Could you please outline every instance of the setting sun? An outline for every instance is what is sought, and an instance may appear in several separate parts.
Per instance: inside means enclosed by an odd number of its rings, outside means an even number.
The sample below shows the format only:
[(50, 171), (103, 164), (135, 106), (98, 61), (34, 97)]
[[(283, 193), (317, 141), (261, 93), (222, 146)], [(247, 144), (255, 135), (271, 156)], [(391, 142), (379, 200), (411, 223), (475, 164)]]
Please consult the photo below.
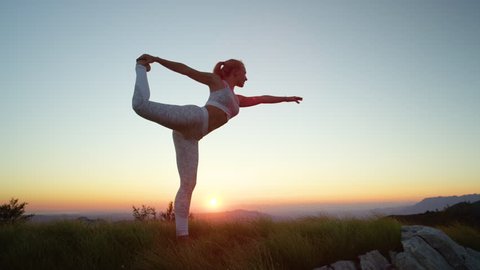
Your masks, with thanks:
[(216, 207), (218, 203), (218, 202), (216, 198), (211, 198), (209, 202), (209, 205), (212, 207)]
[(220, 205), (218, 198), (214, 197), (213, 197), (211, 198), (210, 198), (208, 202), (208, 206), (209, 210), (218, 210), (219, 208), (219, 203)]

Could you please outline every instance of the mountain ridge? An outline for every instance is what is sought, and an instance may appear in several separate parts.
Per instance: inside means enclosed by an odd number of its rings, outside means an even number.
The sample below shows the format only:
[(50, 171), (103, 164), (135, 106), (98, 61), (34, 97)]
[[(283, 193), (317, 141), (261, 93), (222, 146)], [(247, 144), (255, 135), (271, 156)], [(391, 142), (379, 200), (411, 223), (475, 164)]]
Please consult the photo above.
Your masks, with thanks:
[(439, 225), (446, 226), (454, 224), (459, 224), (468, 225), (473, 227), (480, 228), (480, 200), (475, 202), (461, 202), (452, 206), (450, 206), (441, 211), (428, 211), (420, 214), (402, 215), (391, 215), (387, 217), (398, 220), (403, 223), (412, 224), (419, 224), (427, 226), (437, 226)]
[[(366, 217), (374, 215), (407, 215), (424, 213), (428, 211), (436, 211), (445, 209), (447, 207), (463, 202), (471, 202), (480, 201), (480, 194), (469, 194), (458, 196), (441, 196), (425, 198), (415, 204), (403, 206), (386, 208), (373, 208), (369, 210), (351, 211), (351, 215), (345, 215), (347, 216)], [(313, 208), (306, 211), (300, 207), (297, 212), (303, 215), (279, 216), (271, 213), (253, 210), (239, 209), (221, 212), (207, 212), (193, 213), (193, 217), (202, 220), (211, 220), (215, 221), (224, 220), (250, 220), (258, 218), (271, 218), (275, 220), (286, 219), (305, 216), (328, 215), (335, 215), (335, 213), (325, 213), (320, 204), (317, 209)], [(82, 218), (107, 220), (110, 221), (133, 220), (132, 214), (128, 212), (120, 213), (89, 213), (66, 214), (42, 214), (34, 215), (32, 222), (45, 222), (57, 220), (69, 220)]]
[(378, 214), (395, 215), (405, 215), (418, 214), (423, 213), (429, 211), (439, 211), (449, 207), (450, 206), (463, 202), (473, 202), (480, 201), (480, 194), (473, 193), (475, 194), (469, 194), (457, 196), (440, 196), (424, 198), (419, 202), (413, 205), (401, 207), (385, 208), (377, 208), (372, 211)]

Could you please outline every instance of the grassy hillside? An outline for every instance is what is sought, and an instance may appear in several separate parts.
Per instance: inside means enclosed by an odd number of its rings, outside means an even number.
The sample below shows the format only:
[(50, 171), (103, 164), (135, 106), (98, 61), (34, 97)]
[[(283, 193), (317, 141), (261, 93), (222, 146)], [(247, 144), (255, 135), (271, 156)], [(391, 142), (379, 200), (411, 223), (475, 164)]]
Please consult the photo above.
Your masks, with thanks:
[[(68, 221), (45, 223), (29, 223), (20, 225), (0, 226), (0, 269), (176, 269), (310, 269), (344, 259), (353, 259), (358, 255), (377, 249), (386, 255), (389, 250), (401, 250), (400, 233), (401, 223), (391, 218), (380, 218), (367, 220), (349, 219), (338, 219), (318, 217), (290, 221), (274, 222), (268, 219), (261, 219), (249, 222), (217, 223), (208, 223), (204, 221), (193, 221), (191, 225), (191, 235), (193, 239), (188, 243), (176, 243), (174, 224), (158, 222), (122, 222), (110, 223), (106, 222), (92, 223), (77, 221)], [(454, 228), (451, 232), (463, 238), (463, 233)], [(467, 230), (472, 228), (466, 227), (460, 229)]]
[(250, 222), (222, 223), (212, 223), (193, 221), (191, 225), (192, 242), (179, 244), (175, 240), (174, 224), (154, 222), (147, 223), (137, 222), (97, 223), (91, 224), (78, 221), (69, 221), (0, 227), (0, 269), (233, 269), (308, 269), (341, 259), (353, 258), (372, 249), (378, 249), (385, 252), (400, 248), (400, 223), (389, 219), (355, 220), (341, 220), (325, 218), (310, 218), (294, 221), (276, 222), (266, 219), (262, 219)]

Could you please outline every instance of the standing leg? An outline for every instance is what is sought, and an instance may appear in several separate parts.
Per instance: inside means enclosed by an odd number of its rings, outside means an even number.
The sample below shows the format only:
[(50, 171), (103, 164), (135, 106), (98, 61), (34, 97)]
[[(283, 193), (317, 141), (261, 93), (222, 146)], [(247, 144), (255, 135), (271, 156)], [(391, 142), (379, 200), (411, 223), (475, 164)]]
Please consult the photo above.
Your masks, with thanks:
[(177, 193), (174, 204), (176, 227), (176, 236), (188, 236), (188, 219), (191, 199), (196, 183), (198, 164), (198, 140), (192, 139), (187, 139), (180, 133), (174, 130), (173, 137), (176, 153), (177, 165), (180, 178), (180, 187)]

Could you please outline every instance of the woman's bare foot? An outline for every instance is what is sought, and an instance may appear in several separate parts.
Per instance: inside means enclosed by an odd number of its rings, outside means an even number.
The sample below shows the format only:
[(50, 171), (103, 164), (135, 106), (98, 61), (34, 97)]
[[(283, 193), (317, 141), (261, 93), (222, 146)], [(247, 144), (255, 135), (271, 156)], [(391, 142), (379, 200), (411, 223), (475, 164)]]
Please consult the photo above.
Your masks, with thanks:
[(148, 61), (144, 59), (138, 58), (136, 62), (137, 62), (137, 64), (144, 66), (145, 66), (147, 72), (149, 72), (151, 69), (151, 67)]
[(155, 57), (151, 55), (147, 54), (142, 54), (141, 56), (136, 59), (139, 60), (145, 60), (149, 63), (148, 64), (154, 63), (155, 61)]
[(150, 64), (155, 62), (155, 57), (148, 54), (142, 54), (141, 56), (137, 58), (137, 64), (139, 64), (145, 66), (147, 70), (147, 72), (151, 70)]

